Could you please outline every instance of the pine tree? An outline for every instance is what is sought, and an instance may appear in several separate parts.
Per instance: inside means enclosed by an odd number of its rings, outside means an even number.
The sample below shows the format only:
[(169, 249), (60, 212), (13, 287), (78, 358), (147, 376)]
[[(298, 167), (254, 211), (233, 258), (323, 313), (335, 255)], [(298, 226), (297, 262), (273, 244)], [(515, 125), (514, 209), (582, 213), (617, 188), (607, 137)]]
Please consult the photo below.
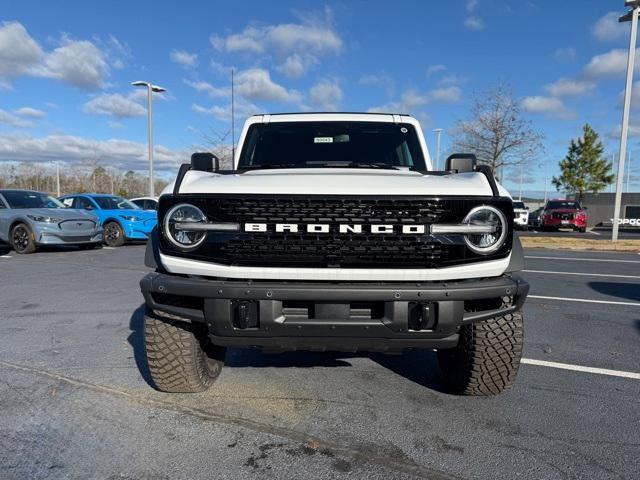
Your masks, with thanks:
[(613, 182), (612, 165), (603, 157), (604, 147), (597, 133), (590, 125), (586, 124), (583, 128), (583, 136), (577, 140), (572, 140), (566, 156), (559, 164), (561, 172), (560, 177), (553, 177), (552, 182), (558, 190), (577, 195), (577, 200), (581, 202), (585, 193), (598, 193), (602, 191)]

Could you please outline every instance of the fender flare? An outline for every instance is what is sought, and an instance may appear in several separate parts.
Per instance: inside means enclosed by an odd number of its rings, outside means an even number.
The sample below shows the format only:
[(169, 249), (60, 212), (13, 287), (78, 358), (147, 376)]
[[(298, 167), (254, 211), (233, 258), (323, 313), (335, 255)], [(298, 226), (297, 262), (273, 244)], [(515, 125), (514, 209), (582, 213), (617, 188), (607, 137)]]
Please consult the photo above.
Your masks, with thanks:
[(505, 273), (509, 273), (524, 270), (525, 266), (524, 251), (520, 240), (518, 236), (514, 232), (513, 239), (512, 248), (510, 261)]
[(144, 262), (145, 266), (155, 269), (157, 271), (165, 271), (160, 260), (159, 247), (159, 239), (157, 226), (152, 229), (152, 230), (149, 236), (146, 247), (145, 252), (145, 257)]

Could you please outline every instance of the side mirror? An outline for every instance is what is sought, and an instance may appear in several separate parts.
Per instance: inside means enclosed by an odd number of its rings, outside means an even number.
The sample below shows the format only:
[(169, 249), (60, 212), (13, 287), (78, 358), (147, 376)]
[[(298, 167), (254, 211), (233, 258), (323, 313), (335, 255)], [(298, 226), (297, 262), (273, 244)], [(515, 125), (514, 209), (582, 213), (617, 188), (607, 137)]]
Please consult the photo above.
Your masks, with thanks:
[(445, 171), (455, 171), (458, 173), (462, 173), (471, 172), (475, 171), (477, 163), (477, 157), (473, 154), (459, 153), (455, 153), (450, 156), (446, 159), (445, 166)]
[(216, 156), (211, 153), (207, 152), (203, 152), (201, 153), (193, 153), (191, 157), (191, 167), (193, 170), (211, 172), (216, 172), (220, 170), (219, 164), (219, 160)]

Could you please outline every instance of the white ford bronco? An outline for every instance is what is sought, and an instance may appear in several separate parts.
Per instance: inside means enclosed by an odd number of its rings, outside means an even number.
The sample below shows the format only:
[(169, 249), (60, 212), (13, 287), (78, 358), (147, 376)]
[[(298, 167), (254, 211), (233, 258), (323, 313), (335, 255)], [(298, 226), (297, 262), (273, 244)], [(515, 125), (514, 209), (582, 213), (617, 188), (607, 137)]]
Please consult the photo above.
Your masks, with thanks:
[(444, 171), (434, 171), (419, 123), (410, 116), (391, 114), (307, 113), (252, 116), (244, 125), (231, 170), (222, 170), (213, 154), (193, 154), (190, 164), (182, 165), (174, 183), (165, 189), (159, 200), (157, 229), (149, 241), (144, 262), (156, 270), (143, 278), (140, 285), (146, 302), (145, 345), (150, 373), (158, 389), (169, 392), (196, 392), (208, 388), (222, 371), (226, 347), (261, 347), (267, 350), (358, 351), (396, 352), (407, 348), (436, 349), (444, 384), (450, 392), (472, 395), (494, 395), (514, 385), (523, 347), (523, 320), (521, 310), (530, 286), (514, 273), (523, 268), (522, 246), (513, 232), (514, 215), (511, 197), (486, 166), (478, 165), (473, 154), (461, 154), (448, 157)]

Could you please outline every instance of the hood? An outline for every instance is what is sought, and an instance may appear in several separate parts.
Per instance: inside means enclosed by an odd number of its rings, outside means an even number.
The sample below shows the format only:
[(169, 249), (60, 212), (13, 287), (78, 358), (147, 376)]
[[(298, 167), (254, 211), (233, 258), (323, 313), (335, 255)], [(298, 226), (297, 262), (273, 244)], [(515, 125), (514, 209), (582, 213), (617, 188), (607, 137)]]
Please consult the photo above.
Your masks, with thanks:
[[(474, 172), (457, 174), (437, 175), (424, 175), (420, 173), (406, 170), (371, 170), (341, 168), (287, 169), (259, 170), (227, 175), (197, 171), (190, 171), (185, 175), (179, 193), (226, 193), (230, 194), (247, 193), (263, 194), (352, 195), (429, 195), (452, 196), (491, 196), (492, 192), (488, 181), (483, 174)], [(174, 186), (170, 184), (164, 189), (163, 194), (171, 194)], [(503, 188), (499, 187), (501, 195), (510, 195)]]
[(26, 215), (35, 215), (49, 217), (59, 218), (64, 220), (75, 219), (90, 220), (97, 221), (96, 216), (83, 210), (60, 208), (34, 208), (21, 210)]
[(116, 209), (112, 210), (106, 209), (102, 211), (108, 211), (111, 215), (118, 216), (135, 216), (145, 220), (153, 218), (157, 218), (157, 213), (156, 211), (137, 209)]

